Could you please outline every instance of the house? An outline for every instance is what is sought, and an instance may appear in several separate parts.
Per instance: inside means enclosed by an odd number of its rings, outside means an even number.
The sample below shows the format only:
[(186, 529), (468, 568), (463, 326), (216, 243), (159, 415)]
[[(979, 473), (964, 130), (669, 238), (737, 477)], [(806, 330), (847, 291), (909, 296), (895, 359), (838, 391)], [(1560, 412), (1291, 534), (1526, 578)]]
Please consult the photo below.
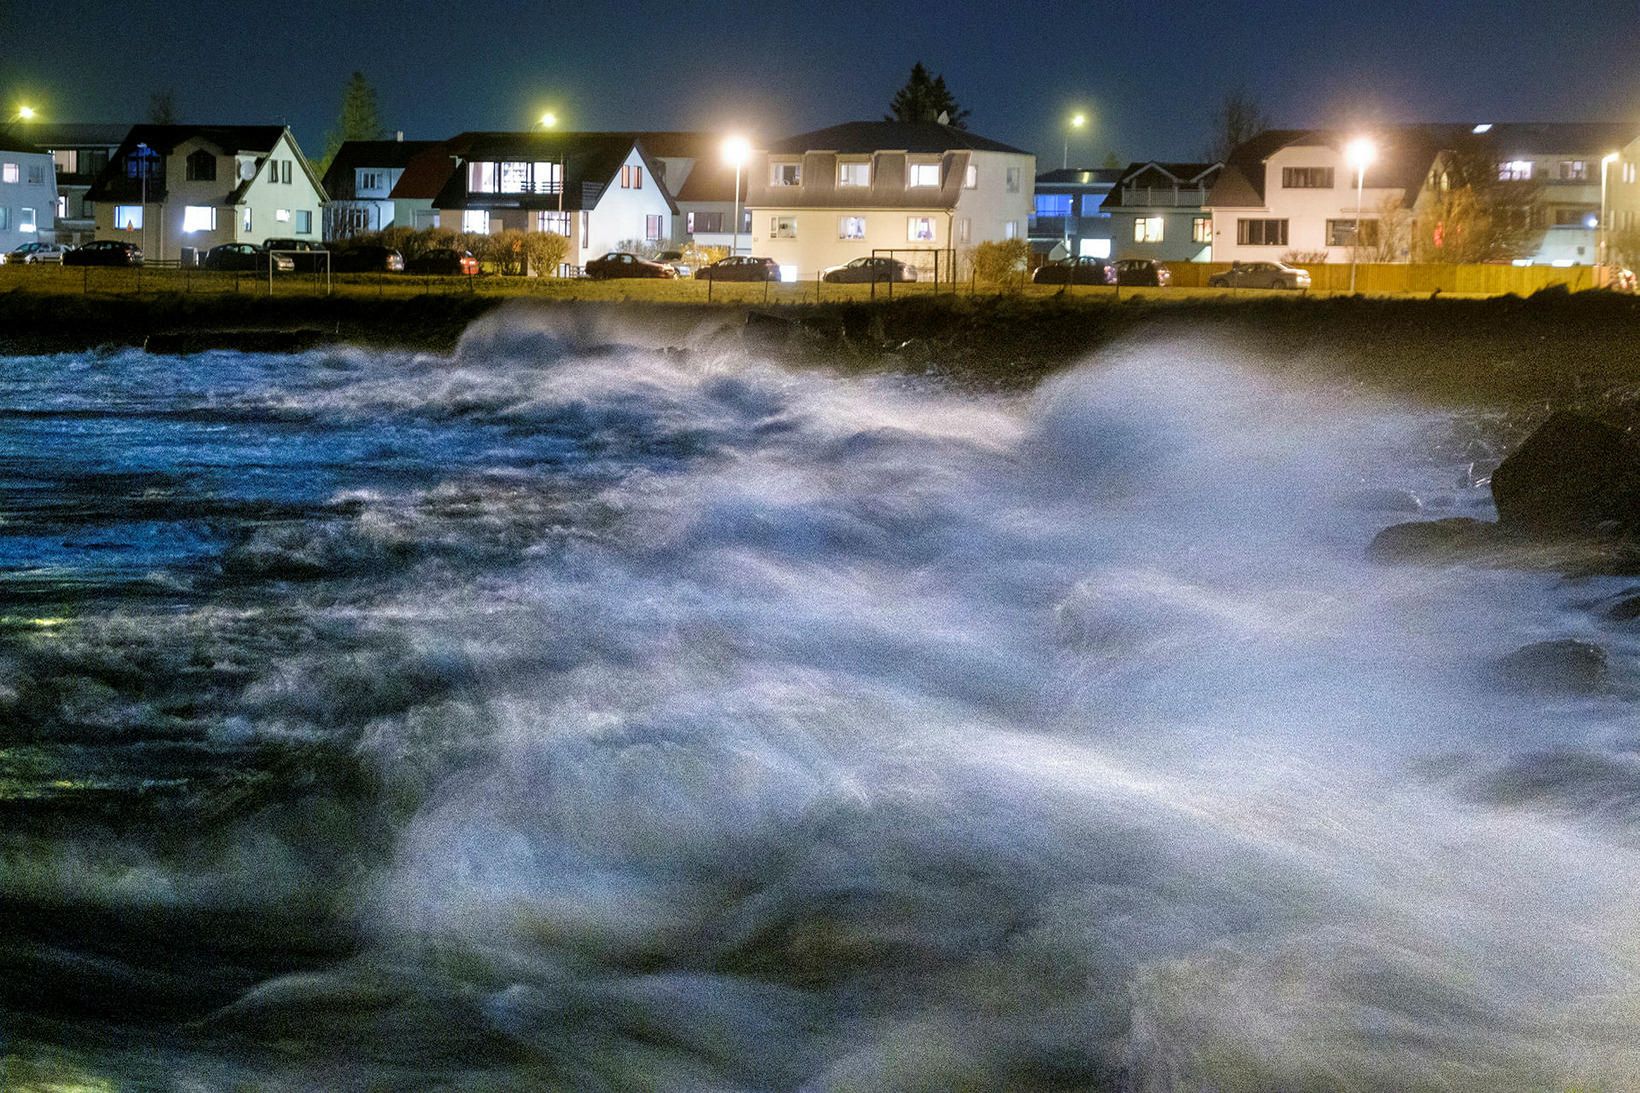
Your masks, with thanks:
[(149, 260), (176, 260), (231, 241), (259, 243), (272, 237), (321, 238), (325, 190), (287, 127), (276, 126), (137, 125), (130, 130), (86, 196), (95, 203), (96, 238), (137, 242)]
[(431, 196), (421, 202), (394, 198), (392, 193), (415, 158), (428, 150), (442, 148), (442, 141), (404, 141), (402, 132), (393, 140), (347, 141), (340, 145), (322, 180), (328, 202), (325, 207), (324, 239), (330, 240), (342, 239), (391, 227), (416, 227), (416, 212), (423, 208), (430, 209)]
[(53, 156), (57, 179), (56, 242), (74, 245), (93, 239), (95, 232), (94, 204), (87, 197), (88, 190), (107, 163), (129, 129), (128, 125), (89, 123), (63, 123), (31, 122), (28, 131), (31, 140)]
[[(1519, 264), (1592, 265), (1597, 259), (1602, 158), (1640, 139), (1640, 125), (1593, 123), (1466, 123), (1386, 126), (1362, 135), (1335, 130), (1275, 130), (1260, 134), (1233, 151), (1210, 192), (1207, 205), (1213, 218), (1214, 261), (1269, 259), (1290, 255), (1311, 262), (1351, 262), (1359, 217), (1361, 248), (1375, 261), (1409, 261), (1414, 232), (1427, 233), (1435, 245), (1444, 225), (1430, 222), (1430, 210), (1449, 184), (1455, 157), (1483, 155), (1499, 181), (1532, 183), (1532, 205), (1524, 208), (1529, 237)], [(1371, 141), (1376, 154), (1358, 181), (1356, 168), (1346, 161), (1345, 145), (1359, 135)]]
[(1212, 187), (1224, 165), (1217, 163), (1148, 161), (1128, 164), (1102, 205), (1109, 217), (1116, 258), (1146, 258), (1166, 262), (1206, 262), (1212, 258), (1213, 221), (1205, 206)]
[(1640, 268), (1640, 137), (1618, 150), (1617, 159), (1601, 165), (1607, 192), (1606, 256), (1608, 263)]
[(775, 258), (789, 279), (816, 277), (825, 268), (880, 251), (925, 268), (924, 277), (931, 276), (936, 262), (943, 279), (961, 252), (988, 240), (1026, 239), (1036, 171), (1034, 154), (942, 123), (851, 122), (781, 140), (751, 154), (746, 167), (747, 206), (752, 216), (751, 253)]
[(1111, 216), (1101, 206), (1123, 173), (1117, 169), (1078, 169), (1051, 170), (1036, 176), (1033, 214), (1030, 219), (1028, 231), (1032, 252), (1050, 257), (1081, 256), (1108, 257), (1112, 254)]
[[(724, 160), (722, 134), (701, 132), (641, 131), (631, 134), (655, 162), (668, 191), (672, 194), (678, 209), (669, 237), (674, 243), (693, 242), (701, 246), (728, 248), (732, 245), (736, 197), (735, 168)], [(746, 211), (741, 201), (742, 240), (747, 239)], [(745, 176), (740, 179), (740, 197), (745, 197)]]
[(25, 132), (18, 128), (0, 130), (0, 252), (8, 252), (25, 243), (53, 240), (58, 193), (52, 156), (25, 137)]
[[(471, 233), (494, 234), (507, 230), (556, 232), (570, 239), (569, 266), (580, 266), (606, 252), (668, 239), (679, 208), (661, 178), (664, 170), (631, 133), (535, 133), (478, 132), (462, 134), (444, 144), (445, 177), (432, 202), (443, 227)], [(429, 165), (426, 177), (409, 169), (394, 190), (396, 200), (409, 181), (424, 187), (435, 173)]]

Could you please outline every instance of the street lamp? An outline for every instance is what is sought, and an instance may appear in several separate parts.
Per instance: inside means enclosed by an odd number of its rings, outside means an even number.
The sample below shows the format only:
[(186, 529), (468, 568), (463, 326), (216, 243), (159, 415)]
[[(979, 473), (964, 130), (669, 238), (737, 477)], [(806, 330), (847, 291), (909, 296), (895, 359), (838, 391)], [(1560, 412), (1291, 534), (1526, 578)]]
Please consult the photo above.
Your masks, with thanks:
[(1356, 276), (1360, 244), (1365, 169), (1376, 159), (1377, 149), (1373, 141), (1365, 137), (1358, 137), (1348, 143), (1345, 148), (1346, 162), (1357, 170), (1357, 199), (1351, 267), (1350, 290), (1352, 296), (1356, 290)]
[(1609, 240), (1607, 204), (1609, 167), (1619, 159), (1619, 153), (1613, 151), (1601, 159), (1601, 200), (1599, 221), (1598, 256), (1601, 269), (1600, 277), (1604, 279), (1606, 275), (1606, 268), (1609, 264)]
[(1086, 116), (1080, 112), (1073, 115), (1068, 122), (1069, 129), (1065, 134), (1065, 140), (1062, 161), (1062, 169), (1068, 169), (1068, 148), (1070, 134), (1069, 130), (1080, 130), (1085, 127), (1087, 120)]
[(553, 112), (549, 111), (542, 114), (538, 120), (538, 126), (542, 129), (550, 129), (556, 126), (558, 120), (556, 116)]
[(738, 240), (741, 222), (740, 204), (741, 190), (741, 171), (750, 153), (750, 143), (742, 136), (731, 136), (724, 141), (722, 151), (725, 162), (734, 165), (735, 171), (734, 212), (732, 254), (738, 255)]
[(32, 121), (37, 117), (36, 112), (31, 106), (23, 105), (18, 108), (17, 118), (23, 121)]

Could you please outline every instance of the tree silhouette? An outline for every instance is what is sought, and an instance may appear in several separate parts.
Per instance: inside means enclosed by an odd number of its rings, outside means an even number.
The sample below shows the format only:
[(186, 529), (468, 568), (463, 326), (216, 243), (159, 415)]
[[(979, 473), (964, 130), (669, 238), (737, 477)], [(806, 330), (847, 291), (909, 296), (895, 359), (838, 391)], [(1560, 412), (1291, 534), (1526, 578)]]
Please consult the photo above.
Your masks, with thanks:
[(177, 123), (174, 91), (170, 89), (164, 89), (151, 92), (149, 107), (149, 122), (158, 125), (171, 125)]
[(895, 94), (884, 120), (906, 122), (938, 122), (944, 114), (946, 124), (959, 129), (966, 128), (965, 122), (971, 111), (961, 108), (947, 87), (942, 76), (933, 76), (920, 61), (915, 63), (906, 84)]
[(362, 72), (354, 71), (344, 89), (340, 115), (334, 128), (327, 134), (325, 150), (319, 165), (320, 174), (326, 171), (344, 142), (355, 140), (376, 140), (385, 138), (386, 131), (380, 119), (376, 93)]
[(1268, 121), (1260, 103), (1252, 91), (1244, 84), (1230, 89), (1223, 97), (1211, 121), (1211, 140), (1206, 152), (1206, 158), (1212, 162), (1224, 162), (1236, 147), (1268, 128)]

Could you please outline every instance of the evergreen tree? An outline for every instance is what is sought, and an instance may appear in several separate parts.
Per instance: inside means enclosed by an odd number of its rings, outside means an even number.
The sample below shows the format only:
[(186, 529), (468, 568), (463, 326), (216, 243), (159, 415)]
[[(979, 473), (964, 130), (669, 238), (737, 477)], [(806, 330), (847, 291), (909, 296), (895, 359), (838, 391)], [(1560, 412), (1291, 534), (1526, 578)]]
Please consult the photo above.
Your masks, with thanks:
[(921, 62), (917, 62), (912, 69), (907, 83), (895, 94), (884, 120), (906, 122), (936, 122), (945, 114), (947, 124), (955, 128), (966, 128), (965, 121), (971, 112), (960, 107), (946, 85), (943, 76), (933, 76)]
[(352, 140), (376, 140), (385, 138), (386, 132), (379, 115), (376, 92), (362, 72), (354, 71), (344, 89), (340, 115), (335, 127), (327, 134), (326, 147), (318, 168), (321, 175), (326, 171), (343, 143)]

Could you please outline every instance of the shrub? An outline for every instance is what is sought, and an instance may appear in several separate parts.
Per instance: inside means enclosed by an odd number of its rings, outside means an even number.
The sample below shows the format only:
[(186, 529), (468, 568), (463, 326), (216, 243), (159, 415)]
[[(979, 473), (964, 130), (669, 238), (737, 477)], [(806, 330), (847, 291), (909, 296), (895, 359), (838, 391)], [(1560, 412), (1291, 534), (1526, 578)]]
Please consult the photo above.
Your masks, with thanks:
[(999, 241), (987, 241), (974, 246), (968, 253), (968, 259), (976, 279), (987, 284), (998, 284), (1020, 281), (1029, 257), (1029, 245), (1023, 238)]

